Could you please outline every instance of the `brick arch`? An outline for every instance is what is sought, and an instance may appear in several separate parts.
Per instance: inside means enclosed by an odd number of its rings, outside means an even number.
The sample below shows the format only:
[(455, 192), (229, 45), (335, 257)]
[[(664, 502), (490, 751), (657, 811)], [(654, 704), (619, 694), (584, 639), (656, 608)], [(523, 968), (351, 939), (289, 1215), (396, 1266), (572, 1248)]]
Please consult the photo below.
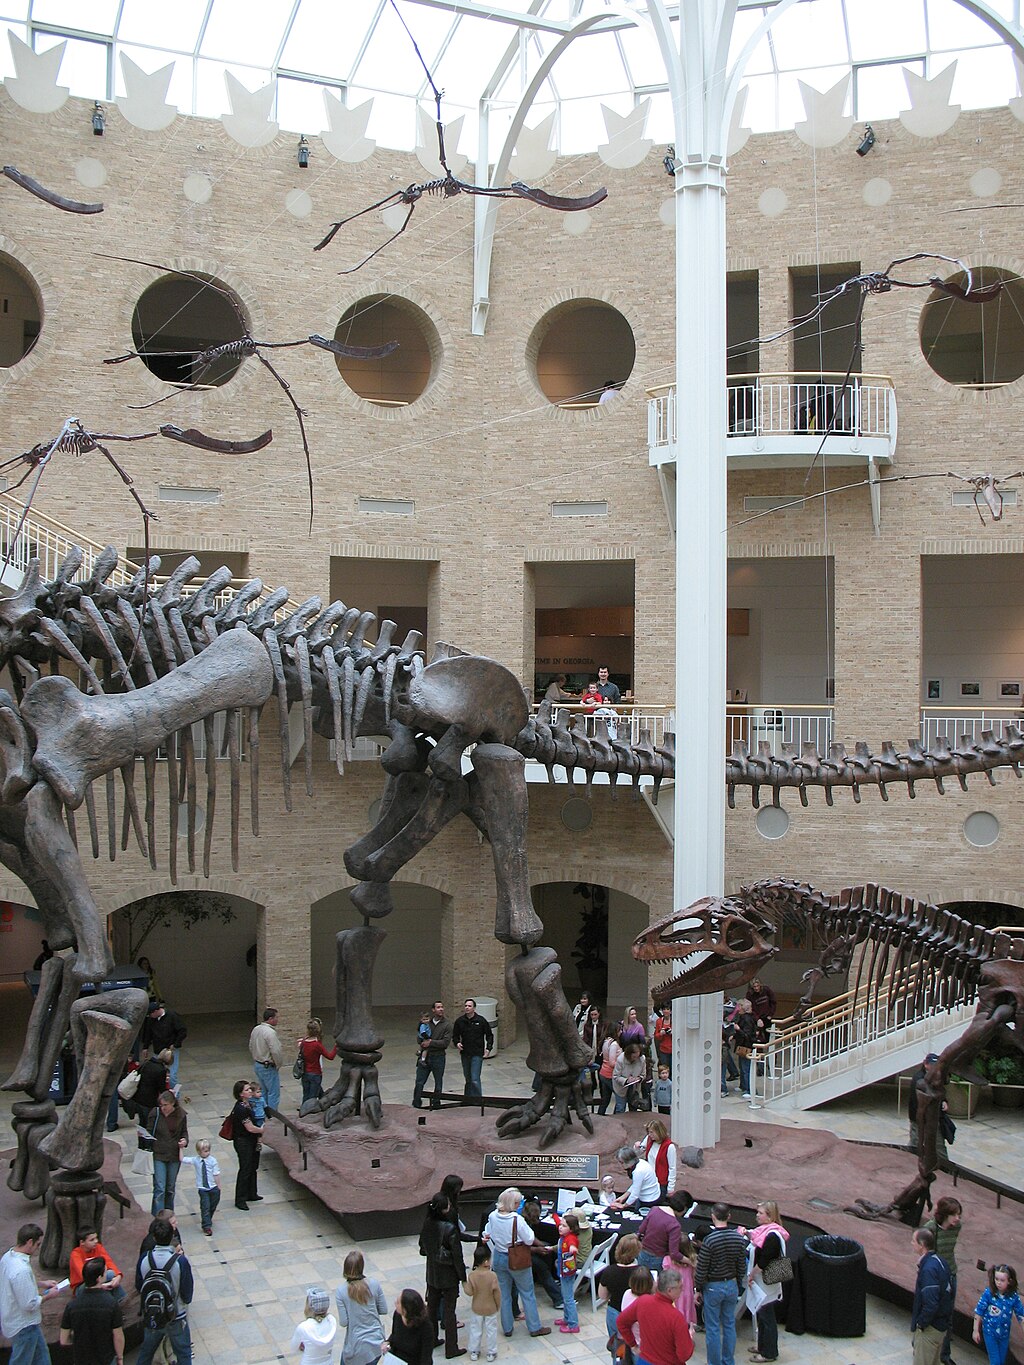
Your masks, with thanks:
[(116, 893), (119, 904), (110, 906), (107, 911), (108, 916), (139, 900), (152, 896), (207, 892), (231, 896), (247, 901), (259, 911), (267, 909), (268, 897), (265, 889), (260, 889), (256, 884), (238, 876), (213, 876), (208, 879), (191, 875), (178, 878), (177, 884), (172, 884), (168, 875), (156, 873), (144, 882), (130, 882)]
[(1024, 910), (1024, 894), (1019, 887), (987, 886), (968, 886), (943, 894), (937, 903), (942, 904), (953, 901), (958, 902), (962, 901), (993, 902)]
[(574, 883), (581, 882), (592, 883), (599, 878), (599, 884), (626, 895), (652, 908), (656, 898), (653, 888), (633, 878), (610, 876), (604, 871), (597, 872), (593, 867), (580, 864), (563, 864), (531, 869), (530, 878), (531, 887), (554, 883)]
[[(437, 872), (423, 871), (416, 869), (403, 868), (400, 875), (392, 879), (396, 883), (410, 884), (436, 891), (448, 900), (453, 902), (455, 895), (450, 879)], [(307, 883), (310, 906), (336, 892), (349, 890), (358, 884), (355, 879), (340, 871), (333, 871), (328, 875), (323, 876), (312, 883)]]

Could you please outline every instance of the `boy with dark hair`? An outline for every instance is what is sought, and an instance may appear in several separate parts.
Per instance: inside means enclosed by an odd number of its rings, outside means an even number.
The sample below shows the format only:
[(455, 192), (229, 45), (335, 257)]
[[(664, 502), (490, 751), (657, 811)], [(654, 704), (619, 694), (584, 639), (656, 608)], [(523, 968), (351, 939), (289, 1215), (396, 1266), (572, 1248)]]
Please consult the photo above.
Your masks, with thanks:
[(144, 1309), (146, 1294), (144, 1286), (151, 1272), (164, 1272), (169, 1279), (173, 1300), (173, 1315), (165, 1325), (145, 1326), (143, 1339), (136, 1365), (150, 1365), (161, 1342), (166, 1338), (178, 1365), (192, 1365), (192, 1347), (187, 1315), (187, 1305), (193, 1300), (194, 1282), (191, 1267), (181, 1248), (172, 1248), (173, 1230), (170, 1223), (163, 1218), (155, 1218), (149, 1227), (154, 1245), (140, 1260), (136, 1271), (135, 1286), (142, 1296)]
[(118, 1365), (122, 1365), (125, 1343), (121, 1307), (106, 1284), (107, 1262), (101, 1254), (86, 1259), (82, 1267), (82, 1289), (65, 1308), (60, 1325), (60, 1346), (73, 1348), (74, 1365), (109, 1365), (112, 1360)]

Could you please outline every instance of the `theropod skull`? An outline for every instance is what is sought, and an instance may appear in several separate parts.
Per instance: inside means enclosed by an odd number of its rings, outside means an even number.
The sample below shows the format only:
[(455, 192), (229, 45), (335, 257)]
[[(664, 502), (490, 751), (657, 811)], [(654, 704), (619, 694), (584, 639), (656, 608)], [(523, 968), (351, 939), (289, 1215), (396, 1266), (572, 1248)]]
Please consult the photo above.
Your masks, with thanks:
[(634, 958), (644, 963), (672, 963), (678, 970), (663, 985), (652, 987), (652, 997), (658, 1006), (677, 998), (735, 989), (751, 981), (778, 950), (768, 941), (775, 931), (771, 918), (732, 898), (705, 897), (686, 908), (657, 921), (635, 938), (632, 950)]

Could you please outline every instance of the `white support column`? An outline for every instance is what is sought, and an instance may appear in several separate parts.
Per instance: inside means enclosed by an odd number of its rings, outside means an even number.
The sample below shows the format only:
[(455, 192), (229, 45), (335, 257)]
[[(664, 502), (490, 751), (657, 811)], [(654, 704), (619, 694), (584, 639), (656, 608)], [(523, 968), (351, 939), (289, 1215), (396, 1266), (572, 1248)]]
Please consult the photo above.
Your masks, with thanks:
[[(675, 907), (680, 910), (704, 896), (724, 894), (724, 789), (726, 650), (726, 483), (725, 168), (721, 160), (685, 159), (676, 172), (676, 401), (678, 444), (676, 504), (676, 782), (674, 886)], [(713, 1146), (720, 1134), (721, 993), (676, 1002), (673, 1011), (674, 1063), (673, 1139), (679, 1144)]]

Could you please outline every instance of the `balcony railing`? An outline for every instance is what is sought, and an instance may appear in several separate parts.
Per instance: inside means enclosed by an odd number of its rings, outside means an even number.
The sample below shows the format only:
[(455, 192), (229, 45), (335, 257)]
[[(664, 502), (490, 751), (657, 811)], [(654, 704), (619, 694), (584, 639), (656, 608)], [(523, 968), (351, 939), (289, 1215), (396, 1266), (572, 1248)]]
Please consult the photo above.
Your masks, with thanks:
[(980, 742), (984, 731), (992, 731), (998, 739), (1009, 724), (1024, 729), (1024, 709), (1001, 707), (963, 707), (934, 705), (921, 707), (921, 741), (926, 748), (944, 740), (952, 748), (965, 736), (969, 743)]
[(804, 744), (812, 744), (819, 754), (826, 754), (832, 741), (834, 707), (830, 704), (807, 704), (760, 703), (753, 705), (728, 704), (726, 710), (726, 750), (731, 753), (736, 743), (744, 743), (751, 752), (757, 752), (761, 743), (768, 744), (771, 754), (779, 753), (783, 745), (792, 745), (799, 754)]
[(609, 736), (631, 744), (639, 743), (641, 731), (648, 731), (655, 746), (663, 744), (666, 731), (674, 731), (674, 709), (668, 706), (653, 706), (636, 704), (604, 705), (591, 712), (577, 704), (564, 704), (552, 707), (552, 722), (556, 724), (574, 715), (576, 719), (574, 728), (589, 737), (594, 737), (599, 719), (607, 725)]
[[(842, 453), (857, 452), (856, 448), (864, 439), (872, 443), (862, 453), (891, 459), (895, 446), (897, 423), (895, 392), (891, 379), (877, 375), (854, 375), (848, 380), (839, 373), (807, 374), (789, 372), (729, 378), (727, 394), (727, 436), (738, 444), (729, 453), (747, 453), (749, 438), (773, 441), (772, 447), (755, 447), (765, 453), (778, 453), (778, 438), (804, 438), (801, 447), (829, 430), (831, 435), (843, 440)], [(678, 441), (674, 385), (648, 389), (648, 444), (652, 450), (675, 446)], [(740, 448), (741, 438), (748, 438)]]

